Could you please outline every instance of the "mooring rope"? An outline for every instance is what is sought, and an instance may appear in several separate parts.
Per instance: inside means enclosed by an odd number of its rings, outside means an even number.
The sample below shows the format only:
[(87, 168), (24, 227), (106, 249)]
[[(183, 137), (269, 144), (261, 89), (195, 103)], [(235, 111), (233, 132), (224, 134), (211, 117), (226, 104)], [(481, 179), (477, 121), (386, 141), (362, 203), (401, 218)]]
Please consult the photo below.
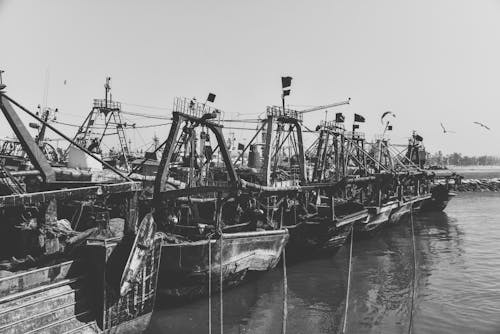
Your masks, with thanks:
[(415, 232), (414, 227), (413, 212), (413, 208), (410, 208), (410, 217), (412, 236), (412, 248), (414, 264), (413, 271), (412, 293), (411, 298), (410, 319), (409, 323), (408, 334), (412, 332), (413, 325), (413, 321), (414, 305), (416, 288), (417, 274), (417, 264), (416, 253)]
[(209, 268), (208, 281), (208, 320), (209, 324), (208, 325), (208, 334), (212, 334), (212, 303), (211, 299), (212, 289), (212, 265), (211, 256), (212, 258), (211, 251), (211, 234), (209, 234), (208, 239), (208, 262)]
[[(78, 226), (84, 210), (85, 202), (81, 202), (81, 204), (79, 208), (78, 214), (78, 218), (77, 219), (72, 221), (71, 223), (74, 225), (73, 230), (77, 231)], [(77, 212), (76, 211), (74, 216), (75, 217)]]
[(283, 273), (283, 303), (282, 324), (282, 334), (286, 334), (287, 316), (287, 280), (286, 261), (286, 257), (285, 246), (283, 246), (282, 253)]
[(347, 321), (349, 302), (350, 286), (351, 280), (352, 260), (353, 244), (354, 225), (353, 227), (352, 225), (351, 230), (350, 246), (349, 257), (348, 274), (347, 285), (346, 298), (346, 302), (344, 314), (343, 328), (342, 331), (343, 334), (346, 333), (347, 323)]
[(220, 239), (220, 295), (220, 334), (223, 334), (223, 235), (221, 232)]

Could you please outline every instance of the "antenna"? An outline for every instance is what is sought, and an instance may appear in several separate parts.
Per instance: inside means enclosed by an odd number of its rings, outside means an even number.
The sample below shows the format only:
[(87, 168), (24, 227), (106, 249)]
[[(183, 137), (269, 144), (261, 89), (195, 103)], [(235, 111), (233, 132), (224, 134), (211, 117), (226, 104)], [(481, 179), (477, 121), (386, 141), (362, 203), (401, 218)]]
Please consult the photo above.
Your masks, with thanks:
[(42, 102), (42, 110), (46, 108), (47, 108), (48, 104), (49, 85), (50, 81), (50, 67), (47, 67), (46, 70), (45, 77), (45, 81), (44, 94)]
[(106, 82), (104, 86), (105, 88), (105, 108), (109, 107), (108, 106), (108, 102), (107, 104), (108, 98), (108, 94), (111, 89), (110, 83), (111, 77), (106, 77)]

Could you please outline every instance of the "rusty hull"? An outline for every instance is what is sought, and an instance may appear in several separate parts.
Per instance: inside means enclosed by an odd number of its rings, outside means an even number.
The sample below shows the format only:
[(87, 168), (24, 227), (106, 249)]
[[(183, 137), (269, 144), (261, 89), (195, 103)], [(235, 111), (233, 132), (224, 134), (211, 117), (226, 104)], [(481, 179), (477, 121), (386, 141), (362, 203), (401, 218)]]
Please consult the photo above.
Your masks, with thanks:
[(221, 261), (224, 286), (231, 286), (239, 283), (249, 271), (266, 271), (274, 268), (278, 263), (282, 250), (288, 239), (288, 232), (284, 230), (263, 231), (232, 233), (225, 233), (217, 239), (172, 244), (163, 242), (158, 291), (162, 297), (186, 298), (193, 298), (206, 294), (208, 291), (209, 271), (212, 275), (212, 284), (216, 289), (220, 283)]

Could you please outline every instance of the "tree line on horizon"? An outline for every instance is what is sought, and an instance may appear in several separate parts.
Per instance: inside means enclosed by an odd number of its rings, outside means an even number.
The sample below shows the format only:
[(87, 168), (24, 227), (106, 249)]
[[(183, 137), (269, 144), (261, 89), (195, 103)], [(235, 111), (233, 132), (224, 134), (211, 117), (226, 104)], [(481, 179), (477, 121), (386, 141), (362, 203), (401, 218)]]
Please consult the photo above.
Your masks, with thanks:
[(451, 154), (446, 155), (441, 151), (432, 154), (428, 154), (427, 160), (427, 164), (431, 166), (444, 166), (448, 165), (465, 166), (485, 166), (500, 165), (500, 157), (498, 156), (483, 155), (479, 156), (471, 156), (463, 155), (460, 153), (455, 152)]

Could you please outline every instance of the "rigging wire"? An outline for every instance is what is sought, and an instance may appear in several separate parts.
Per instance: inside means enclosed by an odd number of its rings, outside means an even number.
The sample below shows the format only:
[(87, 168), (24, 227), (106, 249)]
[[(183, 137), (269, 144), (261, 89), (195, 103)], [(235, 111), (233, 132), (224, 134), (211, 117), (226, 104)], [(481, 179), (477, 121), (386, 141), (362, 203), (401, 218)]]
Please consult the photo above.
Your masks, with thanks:
[[(131, 111), (121, 110), (121, 113), (124, 114), (137, 117), (149, 119), (171, 120), (172, 120), (172, 117), (168, 116), (156, 115), (152, 114), (148, 114), (136, 112)], [(249, 119), (227, 119), (222, 122), (235, 123), (259, 123), (263, 120), (255, 119), (257, 118), (253, 118)]]
[(173, 111), (172, 110), (172, 108), (168, 107), (163, 107), (147, 105), (137, 104), (125, 102), (120, 102), (121, 104), (126, 105), (138, 107), (150, 109), (163, 110)]
[(151, 114), (147, 114), (143, 113), (121, 110), (121, 114), (125, 114), (138, 117), (154, 119), (166, 120), (170, 120), (173, 118), (169, 116), (164, 116)]
[[(128, 125), (124, 127), (128, 128), (137, 129), (144, 128), (148, 128), (159, 127), (169, 125), (172, 123), (170, 122), (165, 122), (167, 123), (155, 124), (140, 126), (130, 126)], [(53, 123), (54, 123), (67, 126), (79, 128), (82, 126), (80, 125), (63, 122), (57, 121), (53, 121)], [(93, 129), (105, 129), (105, 127), (103, 126), (92, 126)], [(118, 125), (118, 123), (110, 122), (111, 125)]]
[[(147, 145), (146, 142), (140, 132), (136, 130), (137, 128), (135, 124), (132, 127), (133, 132), (134, 140), (134, 144), (136, 141), (136, 133), (139, 136), (142, 142), (142, 144)], [(126, 122), (130, 122), (130, 119), (127, 117), (123, 117), (123, 118)], [(130, 127), (125, 127), (128, 128), (130, 131)], [(129, 149), (131, 149), (130, 147)], [(136, 148), (137, 150), (137, 147)]]
[[(144, 128), (148, 128), (159, 127), (169, 125), (172, 123), (170, 122), (166, 122), (164, 123), (156, 124), (132, 127), (127, 125), (127, 128), (133, 128), (137, 129)], [(223, 129), (232, 130), (240, 130), (255, 131), (255, 128), (238, 127), (230, 126), (224, 126)], [(55, 123), (63, 125), (68, 126), (79, 128), (82, 126), (80, 125), (74, 124), (57, 121), (52, 121)], [(157, 117), (158, 119), (167, 120), (171, 120), (171, 118), (163, 117)], [(305, 130), (304, 133), (316, 133), (316, 131), (309, 130)], [(104, 127), (99, 127), (93, 126), (94, 129), (104, 129)], [(116, 123), (115, 123), (111, 123), (109, 124), (116, 125)], [(148, 116), (143, 118), (152, 118)], [(241, 122), (246, 122), (247, 124), (246, 120)], [(226, 121), (223, 122), (227, 122), (227, 119)]]

